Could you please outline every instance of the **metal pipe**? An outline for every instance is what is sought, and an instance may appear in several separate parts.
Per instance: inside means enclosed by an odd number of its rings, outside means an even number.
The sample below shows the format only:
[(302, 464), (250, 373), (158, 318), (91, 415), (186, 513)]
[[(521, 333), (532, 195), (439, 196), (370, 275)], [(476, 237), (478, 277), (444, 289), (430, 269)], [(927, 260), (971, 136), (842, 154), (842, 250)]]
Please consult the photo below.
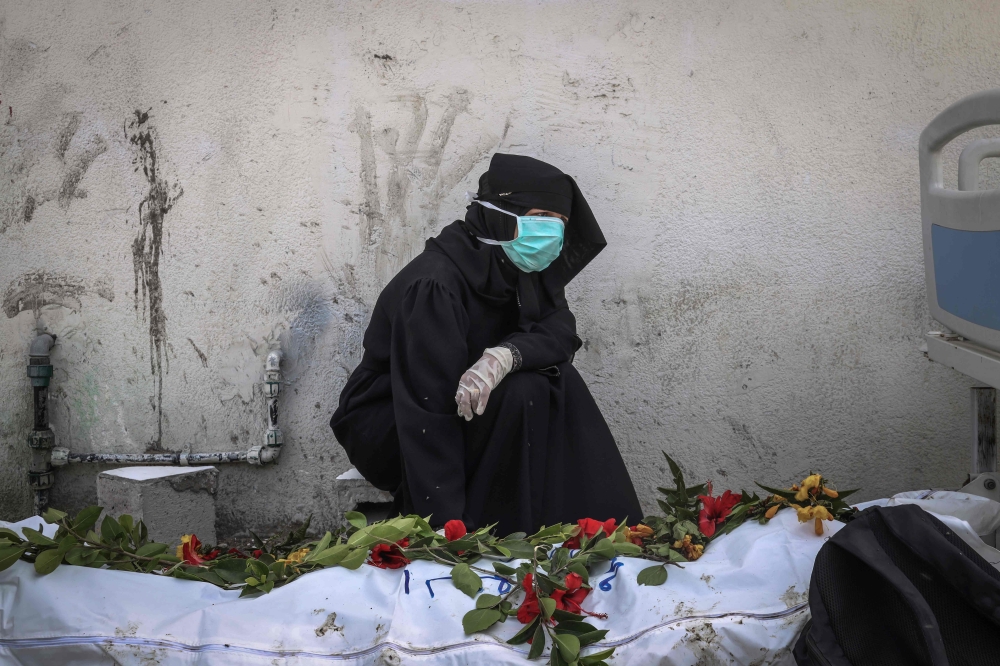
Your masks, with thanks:
[(264, 392), (267, 410), (267, 426), (264, 445), (249, 449), (248, 462), (255, 465), (262, 465), (277, 461), (283, 442), (283, 436), (278, 424), (278, 400), (281, 380), (280, 371), (280, 365), (283, 355), (280, 349), (269, 351), (265, 363), (265, 373)]
[(51, 461), (51, 452), (55, 442), (54, 433), (48, 425), (48, 388), (53, 372), (49, 354), (56, 337), (46, 333), (39, 333), (32, 341), (29, 348), (29, 363), (27, 367), (27, 373), (33, 388), (33, 426), (28, 442), (31, 449), (31, 458), (28, 472), (29, 484), (34, 492), (34, 508), (37, 515), (41, 515), (48, 507), (49, 492), (54, 480)]
[(70, 464), (90, 463), (124, 465), (192, 466), (247, 462), (249, 451), (239, 451), (195, 453), (173, 452), (149, 454), (110, 453), (76, 453), (64, 448), (55, 448), (52, 452), (52, 463), (55, 467)]

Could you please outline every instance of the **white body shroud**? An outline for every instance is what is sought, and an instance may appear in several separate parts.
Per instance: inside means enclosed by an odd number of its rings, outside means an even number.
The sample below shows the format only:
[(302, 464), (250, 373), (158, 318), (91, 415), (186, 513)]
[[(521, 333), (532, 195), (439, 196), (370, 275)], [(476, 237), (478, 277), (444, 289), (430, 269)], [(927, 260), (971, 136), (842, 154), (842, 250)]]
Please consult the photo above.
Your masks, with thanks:
[[(237, 591), (225, 591), (208, 584), (144, 574), (62, 566), (48, 576), (38, 576), (29, 563), (19, 562), (0, 575), (0, 663), (25, 665), (102, 664), (232, 664), (237, 665), (312, 664), (524, 664), (528, 646), (510, 646), (503, 643), (522, 626), (513, 617), (484, 634), (464, 635), (460, 619), (475, 603), (451, 584), (446, 567), (417, 561), (404, 570), (388, 571), (366, 566), (355, 572), (336, 567), (311, 574), (255, 599), (239, 599)], [(608, 620), (591, 619), (596, 627), (610, 630), (604, 641), (586, 651), (616, 646), (613, 663), (685, 666), (707, 659), (713, 664), (755, 665), (794, 664), (789, 650), (808, 617), (807, 591), (814, 559), (826, 539), (842, 525), (826, 521), (827, 535), (816, 537), (811, 523), (799, 524), (794, 511), (785, 509), (765, 527), (751, 522), (714, 542), (699, 561), (670, 569), (667, 583), (659, 587), (637, 586), (635, 576), (648, 562), (624, 557), (591, 571), (592, 592), (583, 606), (589, 611), (608, 614)], [(485, 578), (484, 590), (495, 594), (500, 581)], [(38, 526), (36, 517), (10, 527)]]

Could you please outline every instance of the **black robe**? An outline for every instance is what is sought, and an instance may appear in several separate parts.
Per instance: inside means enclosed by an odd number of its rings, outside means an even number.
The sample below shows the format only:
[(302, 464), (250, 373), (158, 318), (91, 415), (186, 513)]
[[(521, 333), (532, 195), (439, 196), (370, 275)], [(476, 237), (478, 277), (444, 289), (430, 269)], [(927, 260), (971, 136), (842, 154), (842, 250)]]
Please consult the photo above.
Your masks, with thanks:
[[(581, 343), (562, 288), (603, 246), (603, 237), (584, 201), (575, 207), (560, 260), (542, 273), (523, 273), (512, 266), (499, 248), (478, 242), (476, 233), (513, 233), (500, 213), (484, 218), (479, 206), (472, 206), (466, 221), (455, 222), (427, 242), (425, 250), (396, 275), (379, 296), (364, 338), (365, 355), (343, 390), (330, 424), (352, 463), (374, 486), (393, 492), (399, 512), (431, 515), (433, 525), (460, 518), (472, 529), (497, 522), (500, 535), (586, 518), (639, 521), (643, 514), (613, 436), (583, 380), (571, 362)], [(493, 390), (484, 413), (467, 422), (456, 414), (455, 396), (461, 376), (487, 349), (503, 343), (513, 349), (516, 368)], [(580, 240), (588, 214), (601, 245)], [(489, 193), (484, 174), (479, 194)], [(494, 159), (526, 160), (531, 159), (498, 155)], [(518, 204), (497, 198), (510, 209)], [(522, 201), (522, 209), (536, 202)]]

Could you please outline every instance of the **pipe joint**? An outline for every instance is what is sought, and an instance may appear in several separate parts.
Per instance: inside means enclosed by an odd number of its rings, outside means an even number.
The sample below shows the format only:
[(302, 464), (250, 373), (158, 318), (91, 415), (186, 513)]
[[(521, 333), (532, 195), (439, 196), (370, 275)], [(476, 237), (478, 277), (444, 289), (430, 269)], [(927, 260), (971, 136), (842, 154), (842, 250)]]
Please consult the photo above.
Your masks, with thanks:
[(51, 428), (43, 430), (38, 430), (32, 431), (29, 437), (29, 446), (33, 449), (53, 449), (55, 442), (55, 436)]
[(43, 472), (29, 471), (28, 474), (29, 484), (33, 491), (47, 490), (52, 487), (54, 480), (54, 472), (51, 468)]
[(69, 463), (69, 459), (70, 449), (63, 447), (54, 447), (51, 452), (51, 466), (58, 467), (64, 466)]

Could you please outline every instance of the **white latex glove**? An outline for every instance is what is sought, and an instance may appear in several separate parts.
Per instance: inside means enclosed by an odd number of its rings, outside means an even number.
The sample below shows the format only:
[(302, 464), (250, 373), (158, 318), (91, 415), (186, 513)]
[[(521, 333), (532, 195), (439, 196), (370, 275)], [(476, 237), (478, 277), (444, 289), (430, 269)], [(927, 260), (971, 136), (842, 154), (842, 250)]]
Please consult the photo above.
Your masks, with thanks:
[(505, 347), (486, 348), (483, 355), (461, 378), (455, 399), (458, 406), (458, 415), (463, 417), (468, 421), (472, 419), (473, 414), (482, 415), (486, 407), (491, 392), (510, 371), (513, 366), (513, 357), (511, 351)]

